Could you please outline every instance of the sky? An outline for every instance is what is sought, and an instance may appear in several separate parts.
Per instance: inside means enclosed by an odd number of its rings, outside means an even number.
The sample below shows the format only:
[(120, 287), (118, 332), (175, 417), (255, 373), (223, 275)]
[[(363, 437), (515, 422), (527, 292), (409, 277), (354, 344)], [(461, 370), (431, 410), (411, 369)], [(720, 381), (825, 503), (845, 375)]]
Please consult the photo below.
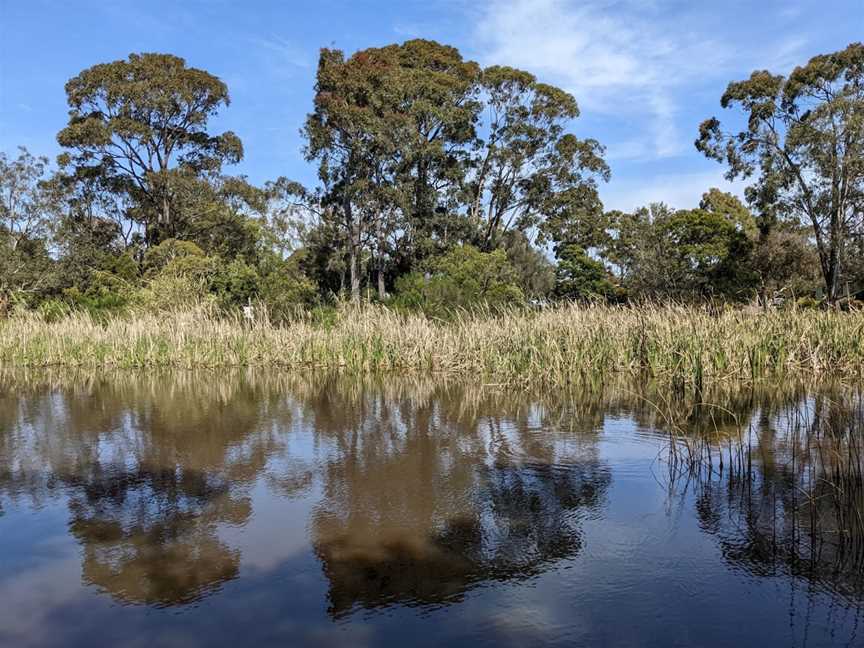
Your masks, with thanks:
[(592, 137), (603, 143), (613, 178), (600, 189), (606, 208), (627, 210), (659, 200), (679, 209), (697, 206), (701, 193), (714, 186), (740, 193), (742, 187), (725, 182), (721, 165), (706, 159), (693, 148), (699, 123), (712, 115), (728, 118), (718, 102), (727, 84), (761, 68), (783, 74), (817, 54), (835, 51), (864, 38), (864, 0), (779, 1), (697, 0), (378, 0), (183, 0), (0, 0), (0, 150), (12, 155), (18, 145), (52, 158), (60, 151), (55, 138), (67, 119), (64, 82), (91, 65), (125, 58), (130, 52), (163, 52), (175, 54), (221, 78), (228, 85), (232, 103), (213, 123), (213, 132), (232, 129), (244, 142), (245, 160), (229, 170), (259, 183), (282, 175), (312, 185), (315, 171), (303, 158), (300, 128), (311, 107), (317, 57), (320, 47), (335, 47), (347, 52), (421, 37), (449, 44), (482, 65), (505, 64), (523, 69), (574, 94), (582, 112), (571, 128), (579, 137)]

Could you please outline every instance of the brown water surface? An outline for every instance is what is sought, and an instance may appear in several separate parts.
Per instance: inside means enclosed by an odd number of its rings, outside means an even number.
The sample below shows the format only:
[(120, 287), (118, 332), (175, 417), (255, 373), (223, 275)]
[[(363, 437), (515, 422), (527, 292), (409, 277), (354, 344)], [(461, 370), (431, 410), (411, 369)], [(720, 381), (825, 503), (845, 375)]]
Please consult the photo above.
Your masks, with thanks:
[(864, 646), (864, 555), (861, 538), (860, 444), (828, 429), (855, 435), (854, 399), (791, 389), (768, 399), (750, 394), (727, 400), (725, 410), (647, 398), (630, 390), (534, 396), (494, 387), (468, 386), (427, 379), (356, 380), (263, 373), (198, 373), (149, 375), (19, 375), (0, 378), (0, 642), (8, 646), (319, 645)]

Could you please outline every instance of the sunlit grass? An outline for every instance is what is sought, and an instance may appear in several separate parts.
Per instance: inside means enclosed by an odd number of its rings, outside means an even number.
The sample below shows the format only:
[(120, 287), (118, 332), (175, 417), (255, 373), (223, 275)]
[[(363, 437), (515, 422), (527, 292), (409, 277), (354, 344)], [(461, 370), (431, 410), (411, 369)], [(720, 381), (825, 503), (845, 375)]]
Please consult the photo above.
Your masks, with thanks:
[(334, 322), (325, 326), (305, 320), (278, 327), (261, 320), (251, 326), (237, 319), (216, 317), (203, 310), (129, 316), (102, 322), (78, 313), (50, 324), (32, 314), (0, 321), (0, 363), (6, 366), (135, 367), (204, 367), (255, 366), (338, 368), (353, 373), (389, 371), (436, 372), (510, 384), (589, 384), (622, 375), (661, 379), (673, 385), (699, 388), (708, 383), (820, 378), (859, 380), (864, 372), (864, 314), (809, 310), (762, 311), (738, 309), (715, 310), (682, 306), (617, 307), (573, 305), (536, 312), (515, 311), (496, 314), (468, 315), (444, 323), (418, 315), (402, 315), (381, 307), (343, 308)]

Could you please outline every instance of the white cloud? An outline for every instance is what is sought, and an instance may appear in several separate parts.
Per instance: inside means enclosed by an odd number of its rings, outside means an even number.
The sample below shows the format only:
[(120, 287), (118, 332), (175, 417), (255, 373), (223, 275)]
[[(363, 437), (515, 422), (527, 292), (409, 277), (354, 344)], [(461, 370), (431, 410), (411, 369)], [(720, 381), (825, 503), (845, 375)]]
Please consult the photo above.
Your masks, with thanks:
[(717, 171), (703, 171), (688, 173), (659, 173), (632, 179), (618, 180), (600, 188), (601, 197), (606, 209), (627, 211), (656, 202), (663, 202), (676, 209), (687, 209), (697, 207), (703, 194), (710, 188), (714, 187), (733, 193), (742, 199), (745, 183), (741, 182), (729, 182), (724, 178), (722, 169), (718, 166)]
[(687, 15), (679, 15), (672, 21), (658, 17), (656, 7), (643, 3), (613, 3), (597, 0), (575, 3), (562, 0), (503, 0), (491, 3), (481, 15), (475, 34), (481, 61), (508, 64), (524, 68), (571, 91), (584, 108), (604, 115), (629, 116), (649, 115), (646, 132), (623, 144), (630, 157), (637, 151), (655, 158), (671, 157), (689, 149), (689, 133), (685, 136), (678, 127), (681, 89), (686, 83), (715, 74), (721, 75), (733, 55), (725, 44), (687, 25)]
[(265, 56), (270, 66), (277, 72), (289, 73), (291, 68), (311, 69), (315, 63), (308, 51), (285, 39), (273, 36), (264, 38), (260, 37), (254, 37), (250, 39), (251, 43), (257, 47)]

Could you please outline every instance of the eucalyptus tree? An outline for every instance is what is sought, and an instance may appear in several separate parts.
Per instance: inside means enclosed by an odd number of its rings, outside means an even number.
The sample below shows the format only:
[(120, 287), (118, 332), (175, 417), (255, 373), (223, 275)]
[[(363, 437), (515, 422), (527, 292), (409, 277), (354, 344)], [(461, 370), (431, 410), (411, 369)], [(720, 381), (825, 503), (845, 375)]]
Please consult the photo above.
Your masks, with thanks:
[(186, 66), (184, 59), (168, 54), (145, 53), (129, 55), (128, 59), (92, 66), (68, 81), (65, 88), (70, 110), (68, 124), (58, 133), (58, 143), (69, 151), (59, 157), (60, 164), (70, 177), (85, 179), (95, 173), (112, 191), (127, 194), (137, 206), (132, 215), (145, 229), (148, 244), (156, 243), (162, 234), (173, 235), (176, 222), (175, 204), (179, 192), (190, 180), (209, 174), (218, 174), (223, 164), (239, 162), (243, 153), (240, 139), (231, 132), (211, 134), (208, 129), (209, 119), (230, 102), (227, 86), (219, 79), (206, 71)]
[(849, 262), (850, 242), (864, 235), (864, 44), (855, 43), (840, 51), (814, 57), (805, 65), (798, 67), (787, 77), (764, 70), (753, 72), (749, 79), (730, 83), (720, 102), (724, 108), (738, 106), (746, 115), (746, 126), (737, 132), (724, 130), (718, 118), (710, 118), (701, 124), (696, 147), (706, 155), (728, 165), (728, 178), (755, 178), (747, 190), (747, 198), (760, 212), (808, 222), (812, 229), (828, 299), (833, 302), (840, 296), (841, 278)]
[(56, 206), (55, 195), (50, 185), (46, 158), (34, 156), (21, 146), (17, 157), (11, 158), (0, 152), (0, 311), (4, 310), (5, 305), (13, 293), (28, 296), (46, 287), (50, 280), (52, 262), (49, 256), (49, 237)]
[[(318, 67), (314, 109), (307, 119), (305, 130), (307, 158), (318, 162), (322, 204), (340, 211), (339, 221), (348, 242), (348, 257), (352, 299), (359, 300), (362, 255), (371, 244), (382, 257), (386, 233), (400, 230), (402, 257), (414, 261), (428, 255), (428, 241), (436, 236), (436, 216), (455, 207), (455, 194), (464, 173), (464, 145), (473, 139), (478, 106), (472, 97), (479, 68), (476, 64), (463, 61), (457, 50), (431, 41), (415, 40), (403, 44), (363, 50), (346, 59), (341, 51), (322, 49)], [(398, 228), (392, 219), (399, 215)]]
[(341, 51), (322, 49), (319, 60), (313, 111), (307, 118), (304, 131), (307, 142), (305, 152), (308, 160), (318, 162), (319, 191), (311, 193), (301, 189), (296, 193), (327, 219), (330, 225), (335, 225), (338, 233), (347, 243), (348, 270), (350, 277), (350, 294), (353, 301), (359, 301), (361, 276), (360, 264), (365, 240), (369, 233), (376, 210), (368, 208), (372, 194), (381, 195), (376, 190), (375, 179), (379, 178), (380, 160), (386, 154), (388, 140), (380, 117), (381, 107), (373, 88), (382, 86), (383, 71), (374, 55), (357, 55), (346, 61)]
[(53, 211), (53, 196), (48, 183), (48, 158), (34, 156), (24, 147), (19, 147), (18, 157), (10, 158), (4, 153), (0, 151), (0, 228), (4, 233), (9, 246), (12, 251), (24, 240), (46, 238)]
[(525, 232), (536, 228), (540, 242), (574, 243), (587, 247), (594, 245), (602, 218), (602, 206), (597, 191), (597, 180), (609, 178), (609, 168), (602, 159), (603, 149), (595, 139), (582, 140), (566, 130), (571, 122), (579, 116), (579, 109), (573, 96), (557, 87), (538, 82), (532, 74), (510, 67), (492, 66), (484, 70), (480, 79), (484, 108), (485, 140), (478, 140), (473, 173), (468, 179), (467, 186), (469, 216), (477, 229), (480, 247), (490, 250), (498, 245), (502, 235), (512, 229)]

